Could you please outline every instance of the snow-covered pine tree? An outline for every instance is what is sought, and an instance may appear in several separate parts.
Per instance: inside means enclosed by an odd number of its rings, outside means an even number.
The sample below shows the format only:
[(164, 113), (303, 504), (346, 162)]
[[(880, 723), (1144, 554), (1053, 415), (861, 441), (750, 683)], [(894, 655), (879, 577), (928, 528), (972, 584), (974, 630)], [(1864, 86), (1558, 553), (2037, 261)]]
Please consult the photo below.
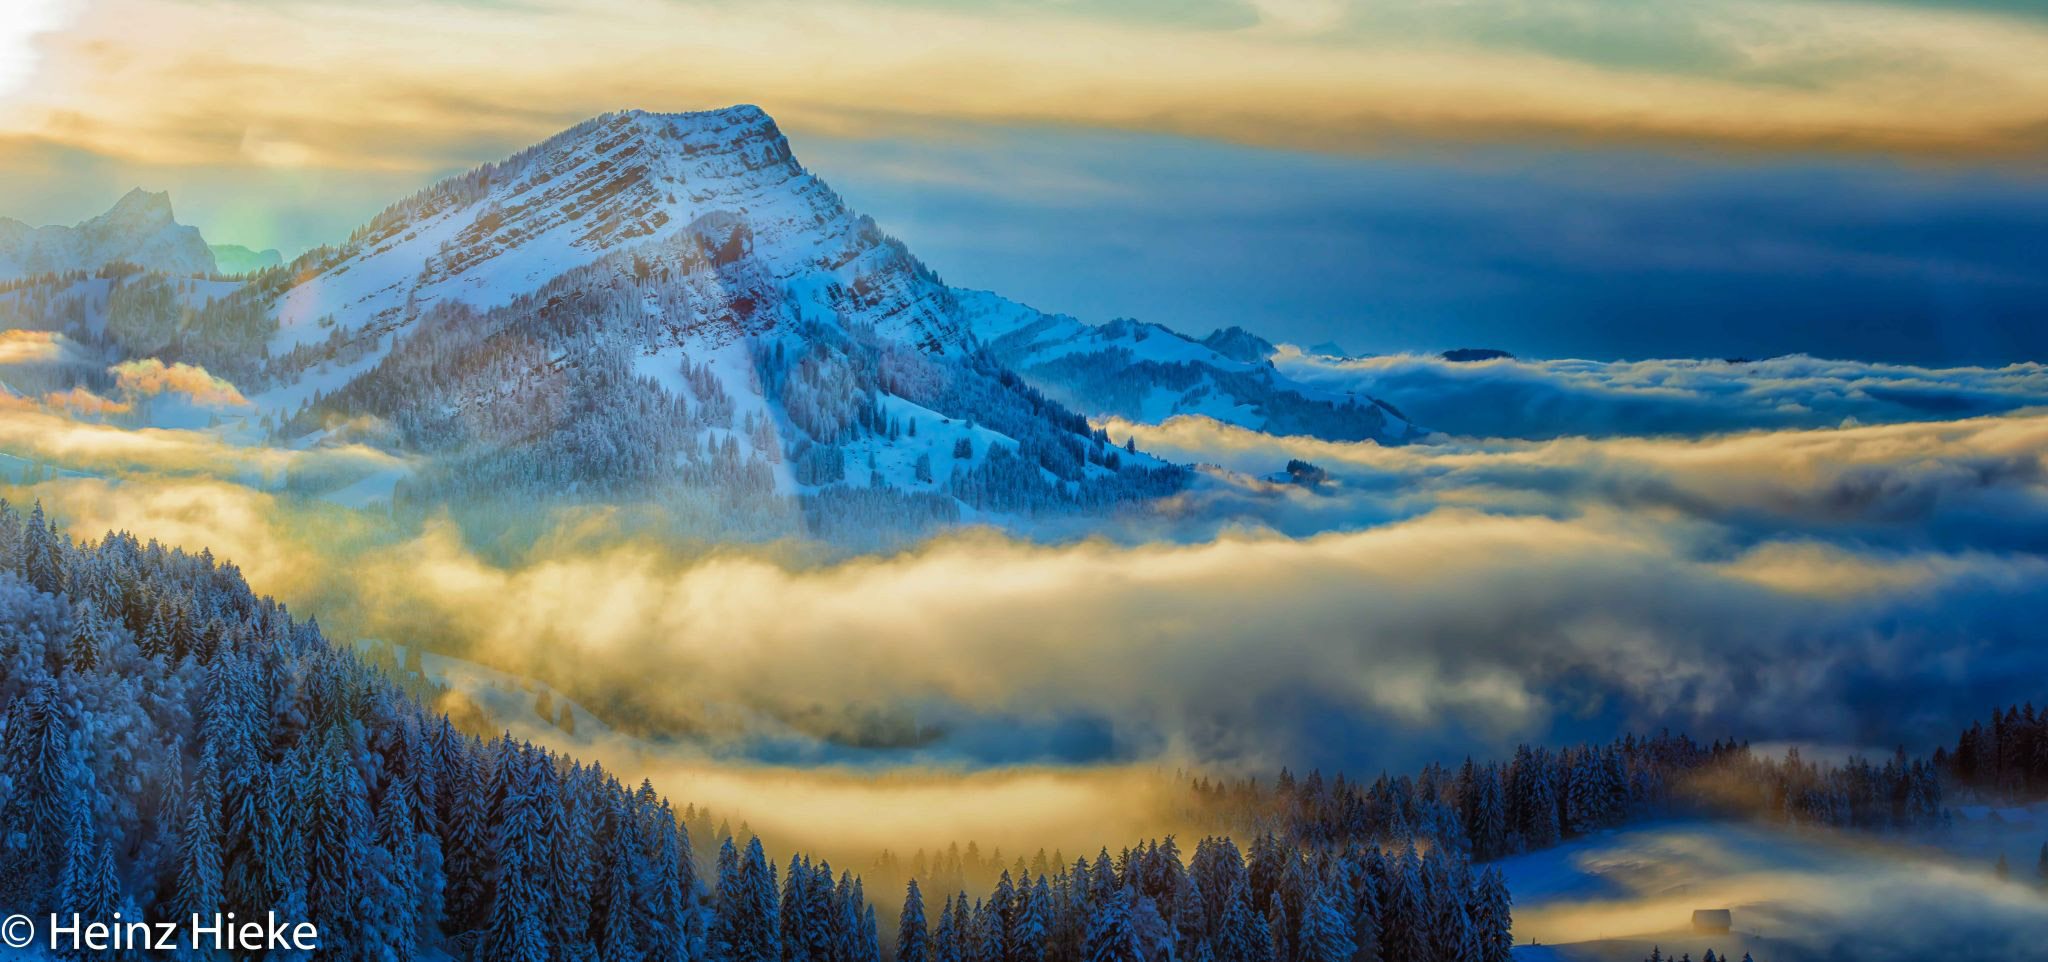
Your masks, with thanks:
[(181, 915), (211, 919), (225, 909), (221, 831), (219, 766), (215, 755), (209, 751), (203, 756), (198, 784), (186, 796), (187, 812), (182, 831), (178, 878), (178, 905)]
[(928, 936), (921, 893), (914, 878), (908, 882), (903, 907), (900, 914), (896, 943), (896, 962), (930, 962)]
[(1351, 934), (1351, 927), (1343, 914), (1341, 885), (1318, 884), (1314, 886), (1304, 899), (1301, 918), (1297, 928), (1295, 958), (1303, 962), (1350, 962), (1358, 948)]
[(495, 849), (499, 852), (489, 924), (480, 947), (480, 958), (486, 962), (548, 962), (548, 923), (550, 903), (546, 873), (548, 834), (540, 793), (545, 790), (540, 770), (546, 759), (531, 758), (507, 738), (499, 742), (497, 833)]
[(1086, 962), (1141, 962), (1143, 958), (1132, 921), (1130, 901), (1123, 897), (1108, 897), (1100, 900), (1091, 914), (1083, 946), (1082, 959)]
[(933, 928), (929, 956), (931, 962), (962, 962), (957, 946), (958, 942), (958, 922), (955, 915), (953, 899), (949, 896), (944, 901), (937, 925)]

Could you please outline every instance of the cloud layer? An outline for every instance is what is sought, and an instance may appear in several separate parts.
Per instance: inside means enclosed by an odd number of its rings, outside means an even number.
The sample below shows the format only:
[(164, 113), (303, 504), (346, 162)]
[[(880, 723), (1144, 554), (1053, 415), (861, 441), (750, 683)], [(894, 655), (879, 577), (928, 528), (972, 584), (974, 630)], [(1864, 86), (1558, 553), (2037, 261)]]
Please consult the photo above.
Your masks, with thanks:
[[(1827, 431), (1762, 432), (1697, 442), (1621, 439), (1383, 448), (1267, 437), (1194, 420), (1131, 427), (1145, 446), (1230, 466), (1117, 541), (1035, 543), (992, 533), (953, 535), (900, 555), (821, 562), (773, 549), (690, 553), (591, 524), (512, 559), (479, 555), (446, 523), (415, 531), (285, 493), (245, 488), (300, 469), (297, 459), (342, 459), (353, 472), (379, 469), (358, 452), (231, 452), (202, 432), (127, 431), (39, 414), (8, 418), (0, 449), (127, 478), (57, 478), (35, 489), (87, 531), (126, 526), (247, 562), (260, 589), (283, 591), (339, 632), (428, 645), (556, 683), (625, 723), (682, 736), (713, 757), (870, 765), (1189, 762), (1258, 768), (1285, 762), (1371, 767), (1544, 738), (1668, 724), (1701, 732), (1867, 745), (1928, 741), (2044, 672), (2027, 614), (2048, 599), (2048, 492), (2043, 485), (2048, 418), (2015, 416)], [(1331, 484), (1315, 492), (1246, 477), (1304, 455), (1332, 470)], [(1316, 535), (1280, 534), (1299, 518)]]
[[(1868, 745), (1928, 742), (2047, 671), (2027, 618), (2048, 596), (2048, 412), (1664, 437), (1446, 440), (1397, 448), (1269, 436), (1198, 418), (1106, 427), (1168, 457), (1212, 465), (1193, 488), (1147, 515), (1098, 524), (1080, 541), (1048, 525), (1038, 541), (992, 532), (957, 533), (895, 555), (826, 560), (795, 545), (686, 549), (620, 529), (629, 511), (565, 517), (560, 535), (521, 551), (474, 548), (453, 525), (345, 511), (322, 496), (404, 468), (402, 461), (356, 445), (297, 451), (239, 445), (217, 432), (122, 428), (19, 402), (0, 423), (0, 452), (63, 469), (33, 489), (88, 534), (121, 526), (243, 561), (260, 590), (279, 591), (341, 635), (414, 642), (555, 683), (625, 725), (680, 738), (710, 759), (885, 767), (1045, 764), (1397, 765), (1513, 743), (1666, 725), (1717, 735)], [(2034, 369), (1924, 373), (1791, 359), (1764, 367), (1746, 386), (1712, 365), (1499, 367), (1545, 384), (1580, 377), (1599, 392), (1748, 418), (1796, 404), (1832, 421), (1847, 411), (1921, 417), (1926, 408), (1885, 399), (1918, 389), (2010, 406), (2036, 388)], [(1292, 457), (1323, 465), (1331, 480), (1314, 489), (1262, 480)], [(1445, 376), (1499, 377), (1487, 365), (1434, 367)]]
[[(123, 527), (229, 559), (342, 639), (367, 636), (424, 644), (547, 680), (614, 719), (663, 733), (653, 740), (586, 731), (576, 750), (781, 838), (835, 838), (834, 860), (960, 839), (1082, 848), (1173, 828), (1173, 771), (1318, 765), (1363, 771), (1500, 751), (1515, 739), (1563, 740), (1667, 724), (1701, 733), (1870, 747), (1933, 744), (1992, 701), (2025, 697), (2048, 663), (2032, 640), (2032, 615), (2048, 598), (2048, 562), (1951, 520), (1998, 510), (2009, 541), (2039, 543), (2048, 530), (2039, 462), (2048, 448), (2048, 419), (2016, 416), (1826, 431), (1759, 432), (1698, 442), (1630, 439), (1397, 448), (1237, 437), (1213, 423), (1173, 421), (1140, 440), (1199, 451), (1248, 471), (1281, 455), (1315, 455), (1335, 479), (1316, 493), (1219, 472), (1178, 509), (1190, 528), (1237, 518), (1228, 534), (1191, 541), (1035, 543), (989, 532), (954, 535), (897, 555), (822, 562), (772, 548), (691, 554), (589, 523), (514, 559), (485, 557), (439, 522), (421, 531), (282, 491), (255, 490), (203, 467), (227, 462), (198, 432), (126, 432), (40, 413), (0, 439), (0, 449), (84, 469), (119, 451), (123, 478), (57, 476), (27, 491), (82, 533)], [(1323, 534), (1290, 538), (1256, 522), (1306, 501), (1330, 505)], [(1782, 899), (1812, 882), (1746, 869), (1718, 890)], [(1550, 907), (1555, 925), (1579, 926), (1579, 913), (1670, 909), (1661, 904)], [(1921, 891), (1886, 881), (1872, 897)], [(1846, 483), (1886, 497), (1839, 498)], [(1367, 518), (1380, 509), (1410, 513), (1389, 524)], [(1910, 534), (1952, 528), (1951, 542)], [(1840, 899), (1807, 908), (1840, 915)]]
[(1655, 435), (1680, 436), (1757, 429), (1804, 428), (1944, 419), (2000, 413), (2048, 405), (2048, 367), (2032, 362), (2000, 367), (1935, 368), (1794, 356), (1755, 360), (1671, 360), (1617, 361), (1501, 359), (1458, 364), (1430, 356), (1405, 354), (1349, 360), (1320, 357), (1288, 348), (1275, 361), (1288, 375), (1324, 387), (1370, 395), (1394, 403), (1415, 422), (1456, 437), (1534, 439)]
[(1931, 5), (1708, 1), (1645, 16), (1636, 4), (1596, 0), (1523, 7), (1504, 17), (1487, 7), (1426, 2), (1213, 4), (1172, 14), (1017, 3), (992, 10), (949, 4), (831, 2), (728, 5), (647, 0), (556, 0), (540, 4), (307, 2), (290, 5), (97, 0), (66, 33), (45, 37), (35, 79), (14, 94), (9, 129), (116, 155), (256, 166), (437, 167), (478, 141), (521, 142), (601, 109), (759, 101), (780, 112), (866, 126), (876, 117), (1043, 121), (1183, 133), (1270, 144), (1357, 150), (1409, 139), (1563, 138), (1898, 150), (1926, 154), (2039, 154), (2048, 84), (2048, 28), (2035, 19)]

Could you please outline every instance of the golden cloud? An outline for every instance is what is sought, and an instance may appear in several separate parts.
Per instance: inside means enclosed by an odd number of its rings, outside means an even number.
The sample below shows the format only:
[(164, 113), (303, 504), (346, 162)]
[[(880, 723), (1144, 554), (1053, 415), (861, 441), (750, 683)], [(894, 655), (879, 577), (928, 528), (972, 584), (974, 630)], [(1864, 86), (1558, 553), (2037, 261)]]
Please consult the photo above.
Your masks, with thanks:
[(48, 362), (60, 359), (64, 351), (64, 339), (55, 332), (11, 329), (0, 331), (0, 365)]
[(249, 402), (233, 384), (208, 372), (204, 368), (180, 362), (167, 365), (157, 358), (144, 358), (120, 363), (110, 368), (121, 390), (133, 396), (151, 397), (166, 393), (183, 394), (196, 404), (212, 407), (247, 407)]
[[(1304, 706), (1405, 734), (1380, 750), (1439, 751), (1429, 733), (1455, 726), (1465, 739), (1496, 743), (1542, 731), (1555, 715), (1609, 709), (1628, 721), (1766, 722), (1784, 712), (1821, 728), (1849, 685), (1865, 696), (1923, 678), (1885, 673), (1984, 643), (1972, 618), (1992, 609), (2025, 610), (2048, 590), (2048, 563), (1985, 551), (1868, 551), (1775, 534), (1735, 551), (1680, 514), (1618, 498), (1520, 516), (1478, 485), (1451, 486), (1471, 507), (1440, 507), (1400, 522), (1294, 538), (1253, 530), (1192, 542), (1038, 544), (986, 531), (953, 534), (896, 555), (814, 563), (738, 547), (702, 554), (585, 528), (517, 559), (481, 554), (446, 521), (423, 528), (231, 482), (248, 467), (286, 469), (316, 453), (235, 448), (209, 434), (79, 424), (47, 412), (0, 418), (0, 450), (69, 465), (114, 464), (130, 469), (122, 480), (58, 477), (30, 490), (83, 535), (121, 527), (243, 564), (255, 586), (316, 614), (339, 642), (369, 636), (458, 655), (558, 686), (615, 721), (686, 736), (658, 748), (624, 739), (591, 743), (623, 771), (668, 773), (676, 794), (757, 817), (756, 828), (797, 826), (840, 804), (860, 813), (924, 811), (948, 798), (1005, 813), (1136, 798), (1160, 768), (1181, 762), (1262, 767), (1321, 747), (1329, 718), (1303, 719)], [(1698, 497), (1825, 499), (1847, 468), (1965, 464), (1988, 453), (2038, 458), (2048, 444), (2040, 418), (2019, 418), (1709, 439), (1698, 445), (1623, 440), (1441, 449), (1335, 445), (1301, 450), (1429, 477), (1461, 466), (1546, 465), (1626, 480), (1657, 464), (1691, 477)], [(1131, 763), (1064, 778), (1029, 767), (959, 781), (948, 773), (947, 733), (995, 724), (1007, 734), (1076, 719), (1096, 724)], [(717, 760), (757, 744), (888, 747), (891, 769), (811, 775)], [(986, 811), (921, 825), (887, 813), (847, 837), (894, 846), (999, 835)], [(1188, 419), (1137, 431), (1246, 451), (1256, 445), (1231, 429)], [(1085, 841), (1089, 826), (1064, 814), (1031, 824), (1033, 837)]]
[(134, 406), (127, 402), (110, 400), (82, 387), (74, 387), (63, 391), (45, 394), (42, 400), (45, 405), (88, 416), (100, 416), (130, 412)]
[(323, 576), (329, 561), (318, 556), (315, 545), (283, 528), (290, 515), (273, 496), (227, 482), (199, 478), (114, 481), (96, 478), (65, 478), (36, 486), (34, 493), (54, 515), (63, 519), (75, 537), (96, 537), (107, 531), (128, 531), (194, 552), (206, 550), (239, 566), (252, 583), (288, 597), (302, 593)]
[(1054, 8), (1008, 13), (840, 2), (730, 5), (668, 0), (565, 0), (529, 5), (339, 3), (194, 5), (163, 0), (101, 0), (70, 30), (44, 37), (36, 79), (18, 92), (0, 130), (111, 155), (166, 163), (430, 170), (484, 159), (605, 109), (677, 109), (756, 101), (796, 125), (858, 133), (904, 118), (1057, 123), (1148, 130), (1317, 149), (1369, 150), (1409, 141), (1542, 138), (1703, 143), (1762, 148), (1892, 150), (1925, 155), (2040, 155), (2048, 122), (2048, 30), (2035, 21), (1953, 10), (1807, 0), (1766, 5), (1733, 0), (1688, 4), (1676, 30), (1715, 45), (1721, 71), (1610, 64), (1431, 27), (1449, 11), (1420, 1), (1377, 8), (1387, 29), (1335, 31), (1348, 12), (1328, 2), (1262, 3), (1258, 25), (1235, 29), (1123, 21)]
[[(357, 476), (404, 467), (403, 459), (366, 446), (349, 444), (302, 451), (232, 443), (215, 434), (203, 431), (149, 428), (130, 429), (115, 425), (75, 421), (56, 410), (21, 410), (0, 421), (0, 451), (74, 470), (120, 474), (167, 475), (201, 475), (255, 487), (272, 487), (283, 483), (291, 476)], [(94, 396), (79, 390), (72, 399), (89, 408)], [(59, 403), (58, 409), (79, 405)]]

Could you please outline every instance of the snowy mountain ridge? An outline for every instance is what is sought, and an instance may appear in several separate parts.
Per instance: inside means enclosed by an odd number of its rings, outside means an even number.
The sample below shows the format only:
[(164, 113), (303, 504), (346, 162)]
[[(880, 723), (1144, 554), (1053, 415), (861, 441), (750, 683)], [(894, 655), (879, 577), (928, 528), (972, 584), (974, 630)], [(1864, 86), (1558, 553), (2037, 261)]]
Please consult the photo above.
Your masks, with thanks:
[(137, 188), (122, 197), (108, 212), (71, 226), (32, 227), (21, 221), (0, 217), (0, 283), (41, 274), (96, 271), (109, 264), (128, 263), (164, 273), (188, 275), (214, 272), (215, 258), (197, 228), (176, 223), (167, 192), (150, 193)]
[(610, 114), (498, 163), (449, 180), (388, 209), (341, 248), (318, 252), (251, 285), (281, 284), (259, 406), (285, 441), (329, 434), (339, 424), (378, 423), (428, 464), (392, 493), (404, 507), (471, 504), (505, 498), (661, 503), (667, 516), (749, 533), (874, 533), (1138, 502), (1179, 489), (1188, 473), (1112, 444), (1080, 414), (1044, 396), (995, 359), (967, 329), (959, 297), (927, 268), (795, 163), (781, 134), (759, 110), (743, 107), (697, 115)]
[[(410, 305), (454, 301), (485, 309), (502, 305), (567, 271), (593, 262), (609, 252), (688, 229), (744, 230), (749, 245), (771, 277), (826, 276), (847, 283), (861, 280), (862, 320), (893, 336), (935, 349), (960, 342), (960, 331), (948, 328), (943, 284), (903, 285), (904, 276), (924, 272), (901, 245), (883, 236), (869, 219), (852, 214), (829, 188), (798, 165), (778, 127), (758, 107), (742, 106), (691, 114), (614, 113), (594, 118), (503, 161), (450, 179), (388, 209), (366, 226), (318, 275), (295, 286), (279, 304), (276, 349), (287, 349), (326, 336), (323, 327), (390, 323)], [(882, 277), (901, 286), (884, 291)]]
[[(1039, 311), (993, 293), (953, 289), (798, 163), (778, 126), (759, 108), (744, 105), (695, 113), (619, 112), (585, 122), (498, 163), (450, 179), (387, 209), (279, 300), (273, 355), (321, 342), (338, 330), (376, 335), (402, 328), (411, 312), (448, 300), (484, 309), (499, 307), (563, 273), (615, 252), (688, 231), (731, 260), (743, 253), (792, 316), (872, 329), (884, 338), (942, 355), (987, 348), (1043, 389), (1087, 414), (1157, 418), (1196, 411), (1252, 427), (1289, 426), (1335, 437), (1400, 441), (1416, 432), (1367, 400), (1334, 396), (1285, 380), (1255, 355), (1263, 341), (1242, 332), (1221, 351), (1160, 326), (1118, 322), (1100, 326)], [(273, 400), (292, 408), (311, 393), (283, 385)], [(380, 352), (359, 355), (354, 368), (365, 369)], [(1124, 397), (1140, 381), (1143, 397)], [(1114, 399), (1096, 381), (1116, 385)]]

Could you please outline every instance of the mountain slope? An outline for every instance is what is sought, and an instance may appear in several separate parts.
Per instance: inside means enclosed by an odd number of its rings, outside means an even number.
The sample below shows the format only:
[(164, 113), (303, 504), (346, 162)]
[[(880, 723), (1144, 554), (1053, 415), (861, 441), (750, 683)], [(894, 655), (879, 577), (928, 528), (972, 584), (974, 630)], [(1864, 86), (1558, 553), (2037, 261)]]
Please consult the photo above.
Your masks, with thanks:
[(319, 275), (293, 289), (279, 305), (277, 349), (319, 341), (331, 326), (389, 325), (408, 308), (453, 301), (481, 308), (497, 307), (609, 252), (690, 229), (724, 231), (721, 243), (743, 231), (765, 274), (779, 280), (839, 280), (848, 290), (813, 292), (812, 301), (826, 308), (850, 308), (879, 331), (933, 350), (961, 342), (960, 332), (949, 327), (945, 288), (924, 272), (900, 245), (848, 210), (828, 187), (797, 164), (778, 128), (760, 109), (746, 106), (693, 114), (615, 113), (586, 122), (502, 162), (450, 179), (384, 211), (325, 262)]
[(253, 398), (296, 441), (372, 425), (406, 448), (432, 457), (397, 493), (404, 508), (490, 503), (503, 513), (533, 502), (657, 503), (689, 529), (772, 535), (798, 530), (860, 538), (976, 518), (997, 520), (1136, 502), (1179, 489), (1188, 473), (1111, 444), (1082, 417), (1025, 383), (971, 337), (955, 291), (793, 161), (775, 125), (753, 107), (690, 115), (612, 114), (579, 126), (507, 161), (445, 182), (386, 211), (342, 249), (318, 252), (287, 271), (294, 279), (279, 297), (265, 391)]
[[(1037, 385), (1085, 413), (1142, 417), (1201, 412), (1256, 428), (1283, 428), (1348, 439), (1404, 440), (1411, 429), (1368, 401), (1328, 395), (1287, 380), (1264, 363), (1272, 348), (1248, 333), (1217, 345), (1194, 341), (1160, 326), (1119, 322), (1098, 326), (1042, 312), (989, 293), (952, 289), (798, 163), (777, 126), (756, 107), (742, 106), (693, 114), (616, 113), (590, 120), (506, 160), (451, 179), (386, 210), (340, 251), (322, 254), (318, 276), (292, 289), (280, 303), (274, 354), (324, 342), (339, 328), (354, 339), (403, 327), (409, 312), (447, 301), (496, 308), (570, 269), (592, 263), (605, 254), (684, 232), (703, 232), (711, 246), (743, 245), (762, 281), (773, 287), (793, 318), (827, 318), (933, 354), (957, 355), (985, 346)], [(309, 392), (285, 390), (275, 400), (294, 408)], [(353, 370), (367, 369), (377, 351), (353, 358)], [(1147, 393), (1139, 403), (1122, 396), (1135, 389)]]
[(196, 228), (176, 223), (167, 193), (149, 193), (136, 188), (120, 199), (108, 212), (70, 227), (50, 226), (36, 228), (15, 220), (0, 218), (0, 282), (48, 273), (91, 272), (113, 263), (127, 263), (167, 273), (188, 275), (215, 271), (215, 258)]

